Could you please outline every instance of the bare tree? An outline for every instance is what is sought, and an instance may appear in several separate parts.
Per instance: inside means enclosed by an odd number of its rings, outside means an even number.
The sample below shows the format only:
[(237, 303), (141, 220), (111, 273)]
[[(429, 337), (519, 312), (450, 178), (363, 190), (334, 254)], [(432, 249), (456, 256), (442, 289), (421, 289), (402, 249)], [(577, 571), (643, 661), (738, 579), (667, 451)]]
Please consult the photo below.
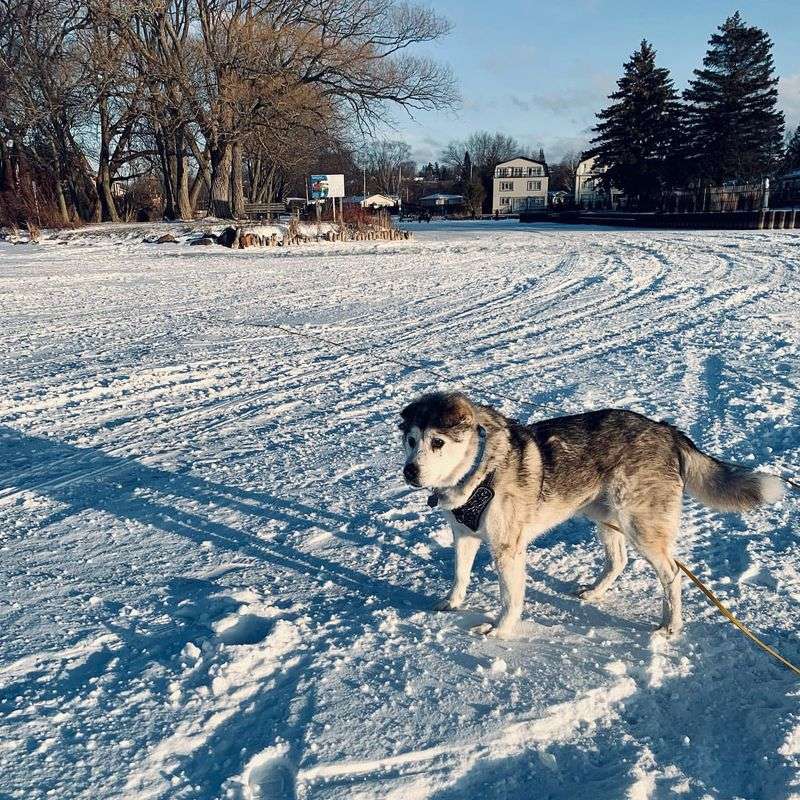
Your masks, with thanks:
[(411, 160), (411, 148), (404, 142), (384, 139), (368, 142), (361, 151), (359, 160), (366, 174), (368, 187), (377, 192), (389, 195), (397, 195), (400, 191), (403, 174), (407, 177), (416, 171), (416, 166)]
[(578, 166), (581, 160), (581, 154), (576, 151), (570, 150), (565, 153), (558, 164), (550, 167), (550, 185), (552, 189), (573, 193), (575, 188), (575, 182)]
[(84, 218), (117, 219), (114, 182), (136, 179), (151, 171), (161, 176), (166, 217), (188, 217), (205, 188), (212, 212), (220, 216), (241, 215), (248, 198), (268, 196), (301, 166), (313, 163), (313, 150), (332, 152), (331, 143), (371, 131), (391, 118), (392, 109), (414, 110), (448, 107), (455, 99), (454, 81), (448, 69), (431, 60), (411, 55), (412, 46), (434, 41), (448, 32), (449, 24), (430, 9), (399, 0), (0, 0), (0, 189), (34, 171), (48, 186), (65, 222), (71, 213)]
[[(451, 141), (442, 151), (441, 160), (452, 172), (456, 179), (464, 185), (477, 179), (483, 186), (482, 202), (485, 210), (490, 210), (494, 169), (498, 163), (526, 153), (514, 138), (499, 132), (493, 134), (483, 131), (470, 134), (466, 139)], [(472, 176), (462, 175), (466, 152), (469, 153), (472, 169)], [(472, 189), (471, 196), (475, 196), (476, 192)]]
[(4, 90), (0, 96), (0, 136), (4, 141), (5, 182), (10, 181), (18, 195), (36, 189), (31, 182), (37, 177), (40, 191), (45, 181), (58, 207), (62, 221), (67, 222), (71, 214), (87, 217), (96, 206), (96, 193), (88, 160), (77, 140), (88, 127), (88, 103), (82, 66), (76, 55), (76, 35), (86, 24), (85, 10), (77, 0), (23, 0), (1, 0), (0, 5), (0, 72), (3, 76)]

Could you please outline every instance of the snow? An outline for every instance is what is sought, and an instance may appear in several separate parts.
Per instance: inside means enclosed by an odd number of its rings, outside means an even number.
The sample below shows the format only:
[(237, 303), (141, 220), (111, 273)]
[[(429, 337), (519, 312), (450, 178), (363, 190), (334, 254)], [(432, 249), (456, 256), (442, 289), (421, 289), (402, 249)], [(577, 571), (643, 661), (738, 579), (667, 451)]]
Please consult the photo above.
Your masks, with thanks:
[[(188, 248), (192, 226), (106, 226), (22, 246), (0, 242), (0, 741), (0, 796), (15, 798), (481, 798), (800, 798), (800, 689), (795, 677), (730, 626), (687, 581), (684, 589), (686, 630), (676, 641), (653, 636), (660, 597), (648, 566), (637, 557), (601, 606), (582, 604), (571, 595), (600, 569), (601, 551), (587, 522), (573, 521), (549, 533), (529, 548), (527, 605), (517, 641), (475, 638), (467, 631), (497, 609), (497, 581), (486, 552), (480, 552), (465, 611), (436, 614), (428, 609), (448, 589), (452, 540), (440, 516), (401, 481), (397, 411), (415, 394), (436, 387), (483, 387), (476, 397), (526, 420), (549, 414), (511, 398), (566, 412), (617, 405), (675, 422), (713, 454), (783, 475), (797, 475), (800, 456), (797, 401), (800, 281), (800, 232), (655, 232), (528, 226), (507, 222), (415, 224), (413, 241), (308, 244), (283, 250)], [(797, 494), (746, 518), (714, 514), (688, 500), (678, 553), (743, 619), (791, 661), (800, 662), (797, 614), (800, 586)], [(341, 350), (267, 327), (275, 323), (343, 342)], [(145, 244), (144, 234), (176, 231), (177, 244)], [(415, 362), (452, 377), (448, 384), (397, 362)]]

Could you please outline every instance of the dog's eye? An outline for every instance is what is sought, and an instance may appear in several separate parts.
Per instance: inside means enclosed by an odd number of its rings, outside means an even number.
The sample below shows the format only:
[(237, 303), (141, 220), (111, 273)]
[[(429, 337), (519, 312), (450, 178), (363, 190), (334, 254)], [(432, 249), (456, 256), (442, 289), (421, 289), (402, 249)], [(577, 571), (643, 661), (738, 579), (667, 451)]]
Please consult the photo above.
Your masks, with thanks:
[(409, 436), (407, 442), (408, 440), (408, 446), (412, 448), (414, 447), (416, 442), (415, 441), (414, 437), (410, 436)]
[(433, 450), (437, 450), (441, 449), (444, 445), (444, 440), (440, 438), (431, 438), (431, 447)]

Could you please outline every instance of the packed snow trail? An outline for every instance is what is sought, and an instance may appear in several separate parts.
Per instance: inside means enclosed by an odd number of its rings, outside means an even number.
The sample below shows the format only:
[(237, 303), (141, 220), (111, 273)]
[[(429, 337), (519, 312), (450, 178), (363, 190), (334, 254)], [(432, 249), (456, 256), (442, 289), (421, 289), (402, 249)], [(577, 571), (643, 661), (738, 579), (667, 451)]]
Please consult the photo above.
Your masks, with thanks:
[[(600, 569), (602, 555), (589, 523), (573, 520), (529, 547), (526, 607), (518, 641), (501, 642), (472, 637), (468, 628), (497, 609), (497, 582), (486, 551), (480, 552), (465, 611), (438, 615), (428, 608), (450, 585), (450, 536), (440, 516), (402, 482), (397, 411), (418, 393), (435, 388), (486, 387), (484, 400), (523, 420), (543, 415), (495, 397), (519, 396), (569, 413), (617, 405), (677, 423), (708, 452), (788, 476), (800, 463), (797, 398), (800, 344), (800, 234), (790, 231), (711, 233), (590, 230), (490, 222), (417, 225), (412, 242), (331, 244), (261, 252), (144, 244), (141, 229), (103, 226), (31, 247), (0, 244), (0, 704), (0, 798), (436, 798), (558, 798), (800, 798), (800, 687), (793, 675), (741, 636), (686, 582), (684, 635), (673, 642), (652, 635), (660, 603), (655, 577), (637, 557), (601, 606), (581, 604), (572, 594)], [(677, 554), (748, 624), (794, 663), (799, 661), (800, 553), (797, 499), (744, 517), (717, 515), (688, 501)], [(274, 322), (344, 343), (342, 350), (265, 327)], [(452, 377), (447, 384), (388, 359), (418, 363)]]

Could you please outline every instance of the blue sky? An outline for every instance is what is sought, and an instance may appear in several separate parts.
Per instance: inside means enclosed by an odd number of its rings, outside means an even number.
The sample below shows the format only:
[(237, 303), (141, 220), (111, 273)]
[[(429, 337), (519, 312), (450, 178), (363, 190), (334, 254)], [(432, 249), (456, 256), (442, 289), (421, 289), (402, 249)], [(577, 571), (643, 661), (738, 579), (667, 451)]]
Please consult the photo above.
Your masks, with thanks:
[(389, 138), (401, 138), (409, 142), (419, 163), (436, 159), (444, 143), (477, 130), (499, 130), (517, 137), (526, 147), (544, 147), (548, 160), (556, 160), (568, 149), (579, 149), (587, 142), (594, 115), (614, 86), (623, 62), (645, 37), (656, 47), (660, 64), (671, 69), (678, 89), (684, 87), (694, 68), (701, 64), (709, 36), (726, 17), (738, 8), (747, 22), (765, 28), (774, 40), (774, 57), (781, 84), (781, 103), (790, 126), (800, 124), (800, 0), (780, 0), (732, 3), (715, 0), (639, 2), (628, 0), (563, 0), (545, 3), (529, 0), (434, 0), (430, 5), (453, 22), (453, 32), (426, 52), (450, 64), (460, 83), (464, 103), (456, 113), (419, 113), (414, 120), (398, 117), (396, 130), (388, 132)]

